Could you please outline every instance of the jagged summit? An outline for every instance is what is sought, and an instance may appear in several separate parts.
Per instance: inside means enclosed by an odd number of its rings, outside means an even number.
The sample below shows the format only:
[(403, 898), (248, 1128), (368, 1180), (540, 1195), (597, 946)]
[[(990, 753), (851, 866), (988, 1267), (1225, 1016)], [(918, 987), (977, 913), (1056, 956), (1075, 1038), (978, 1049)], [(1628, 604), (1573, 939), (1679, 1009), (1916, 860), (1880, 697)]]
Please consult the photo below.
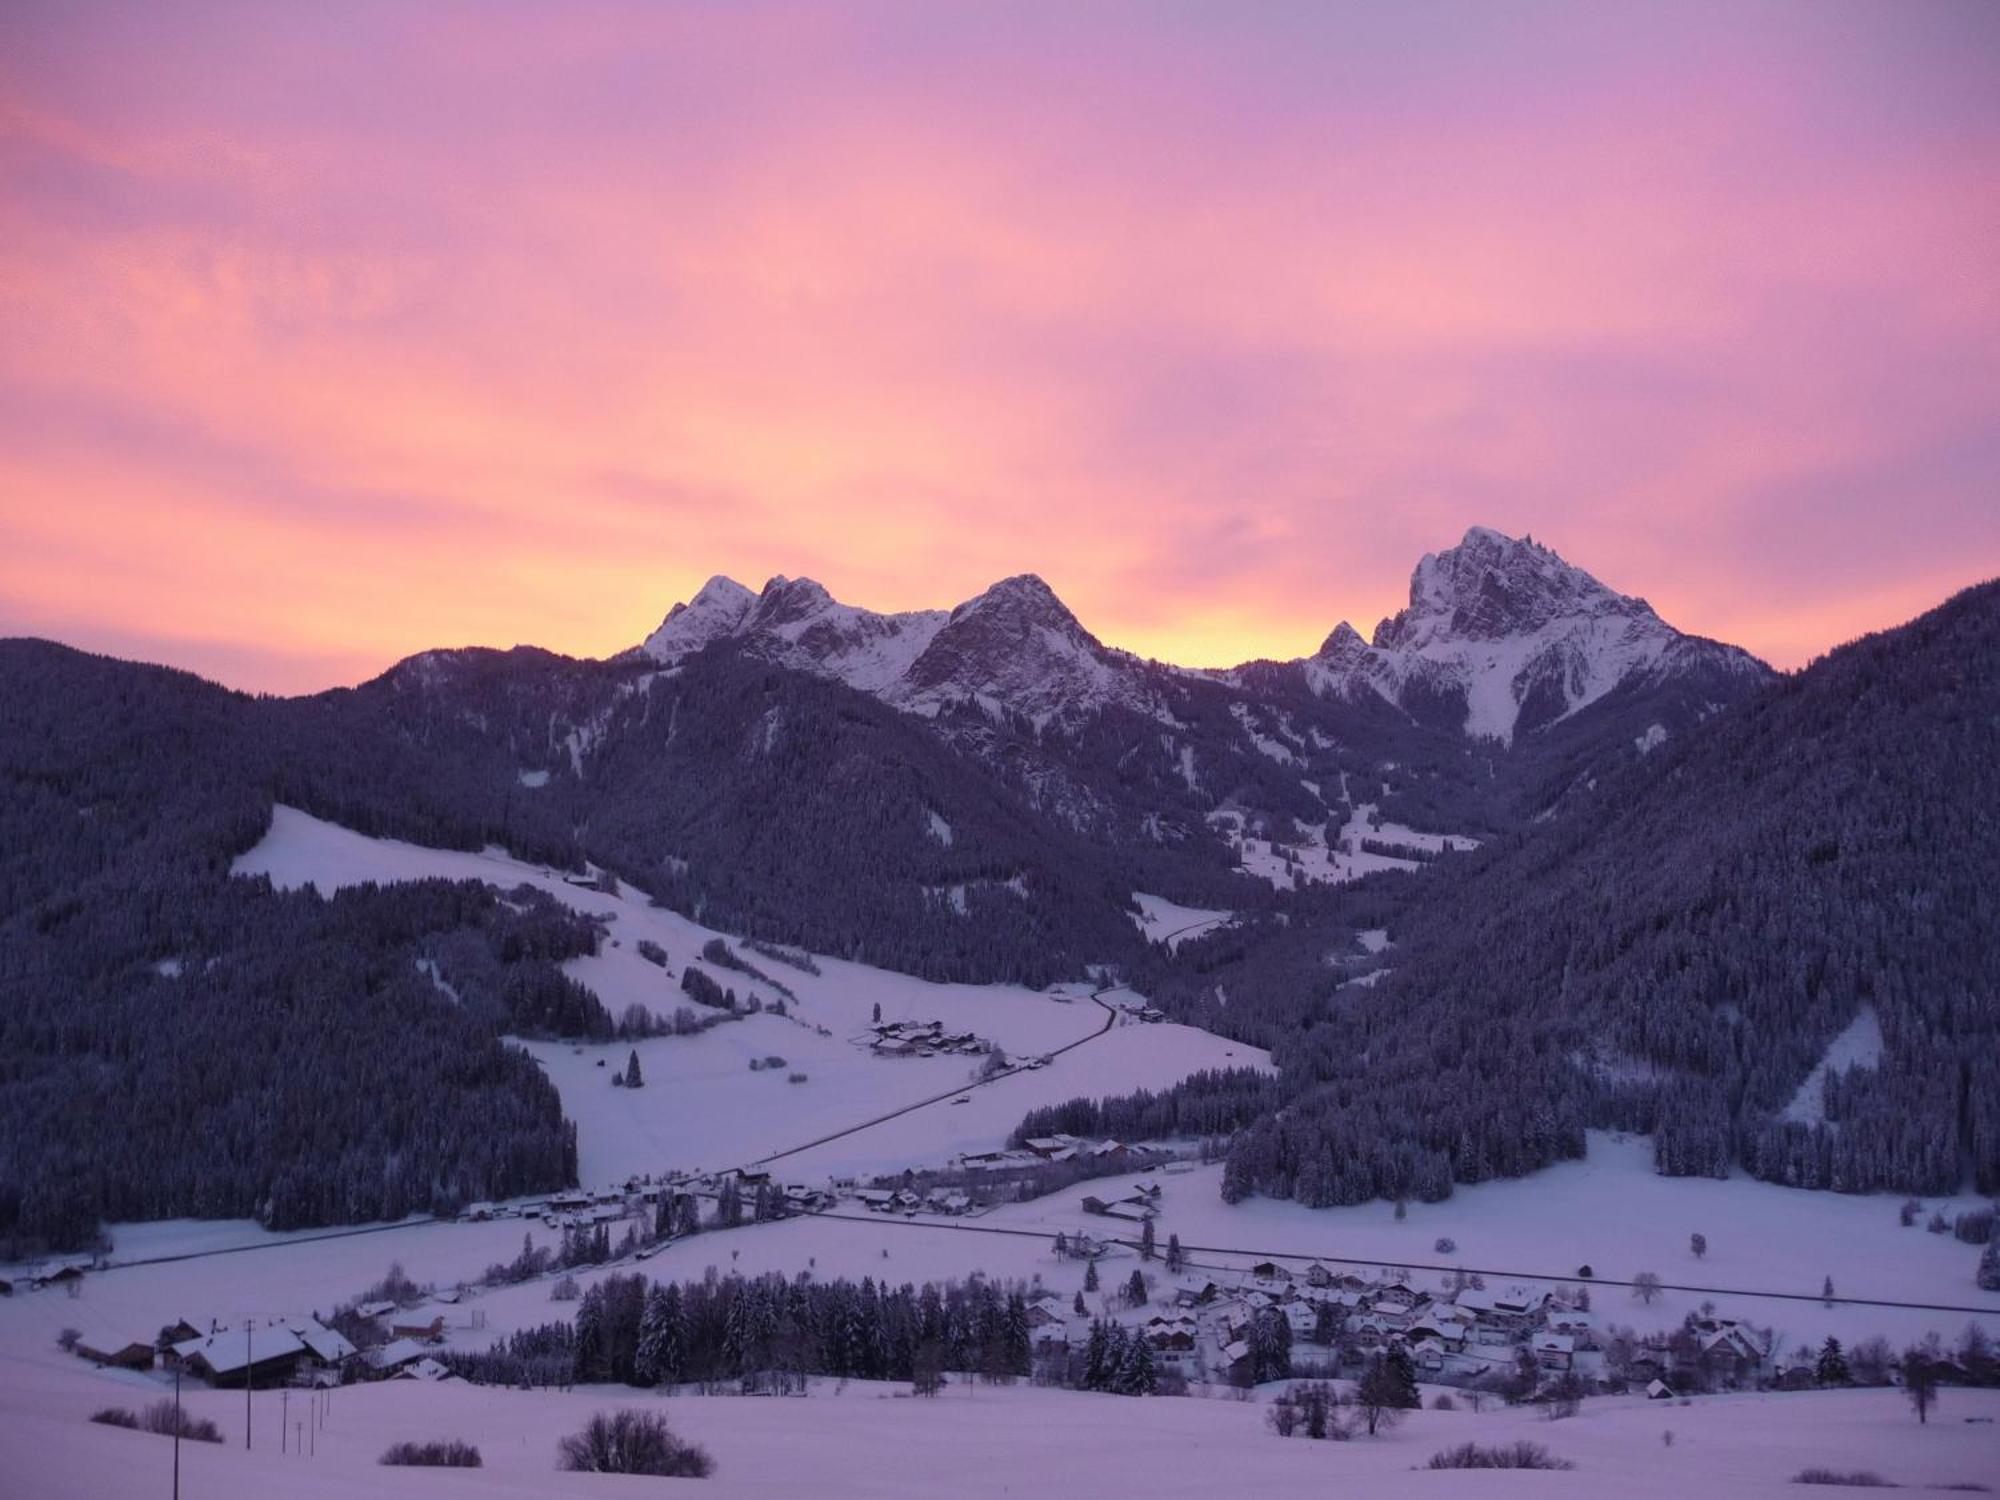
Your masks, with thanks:
[(815, 580), (774, 577), (756, 595), (727, 579), (714, 579), (689, 603), (676, 606), (639, 650), (668, 665), (725, 638), (737, 639), (792, 666), (830, 676), (912, 712), (933, 716), (951, 703), (968, 701), (1046, 721), (1132, 697), (1118, 675), (1124, 654), (1110, 651), (1085, 629), (1047, 583), (1035, 574), (1020, 574), (1002, 580), (953, 609), (882, 614), (841, 603)]
[[(1343, 621), (1298, 669), (1321, 696), (1377, 695), (1415, 719), (1501, 742), (1569, 716), (1630, 684), (1659, 683), (1698, 693), (1701, 704), (1729, 702), (1743, 683), (1768, 675), (1770, 669), (1738, 649), (1683, 634), (1661, 620), (1645, 600), (1619, 593), (1541, 544), (1475, 525), (1455, 547), (1424, 556), (1413, 570), (1407, 607), (1377, 625), (1371, 640)], [(933, 716), (961, 702), (1026, 716), (1038, 723), (1076, 719), (1116, 705), (1164, 719), (1156, 679), (1136, 657), (1103, 645), (1037, 574), (1006, 577), (953, 609), (883, 614), (841, 603), (813, 579), (774, 577), (756, 595), (728, 578), (712, 578), (692, 600), (675, 607), (639, 651), (667, 665), (728, 637), (796, 668), (834, 677), (909, 712)], [(1195, 674), (1244, 686), (1240, 672)]]
[(1316, 689), (1348, 695), (1370, 689), (1406, 710), (1437, 716), (1457, 711), (1466, 734), (1510, 743), (1517, 732), (1569, 716), (1630, 682), (1674, 678), (1767, 676), (1770, 669), (1741, 650), (1684, 634), (1662, 621), (1644, 599), (1618, 593), (1545, 546), (1475, 525), (1456, 547), (1422, 557), (1412, 574), (1408, 607), (1379, 623), (1369, 644), (1343, 623), (1307, 665)]
[(1372, 644), (1385, 649), (1417, 649), (1440, 640), (1493, 640), (1528, 634), (1561, 620), (1605, 614), (1657, 620), (1646, 601), (1621, 595), (1530, 538), (1514, 539), (1484, 527), (1472, 527), (1457, 547), (1421, 558), (1412, 575), (1409, 607), (1378, 625)]

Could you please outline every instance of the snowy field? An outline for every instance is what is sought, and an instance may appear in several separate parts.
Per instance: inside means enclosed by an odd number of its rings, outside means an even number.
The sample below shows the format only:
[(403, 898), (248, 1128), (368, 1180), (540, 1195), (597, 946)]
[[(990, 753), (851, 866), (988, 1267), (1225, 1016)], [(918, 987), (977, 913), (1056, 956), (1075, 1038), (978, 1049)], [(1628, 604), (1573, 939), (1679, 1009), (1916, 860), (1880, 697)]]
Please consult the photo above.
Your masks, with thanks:
[[(943, 1102), (801, 1156), (785, 1168), (788, 1176), (891, 1170), (943, 1161), (958, 1151), (998, 1147), (1028, 1109), (1081, 1095), (1164, 1087), (1202, 1068), (1269, 1064), (1265, 1053), (1178, 1025), (1118, 1025), (1098, 1036), (1110, 1017), (1083, 982), (1037, 992), (1020, 986), (943, 984), (835, 959), (819, 958), (817, 976), (743, 950), (740, 955), (793, 992), (787, 1018), (767, 1013), (718, 1026), (696, 1037), (661, 1037), (636, 1045), (647, 1087), (632, 1092), (609, 1085), (632, 1045), (526, 1044), (561, 1091), (565, 1114), (579, 1125), (580, 1179), (588, 1186), (664, 1170), (717, 1168), (761, 1159), (943, 1094)], [(695, 963), (725, 985), (777, 998), (769, 984), (696, 961), (702, 946), (722, 935), (651, 903), (627, 887), (614, 897), (500, 853), (447, 851), (366, 837), (281, 806), (265, 839), (235, 863), (235, 874), (268, 876), (281, 888), (309, 885), (324, 893), (355, 884), (437, 877), (534, 886), (577, 910), (608, 918), (611, 939), (599, 953), (564, 966), (616, 1015), (634, 1002), (666, 1014), (687, 1001), (678, 984), (683, 968)], [(883, 1059), (862, 1045), (877, 1005), (883, 1020), (941, 1021), (949, 1031), (972, 1031), (1021, 1059), (1082, 1043), (1049, 1064), (970, 1091), (967, 1105), (948, 1102), (972, 1084), (981, 1058), (959, 1055)], [(669, 956), (665, 970), (638, 955), (641, 938), (659, 944)], [(784, 1058), (784, 1067), (751, 1071), (751, 1061)]]
[[(804, 1401), (676, 1399), (668, 1406), (680, 1428), (712, 1448), (721, 1470), (704, 1493), (748, 1495), (1002, 1493), (1286, 1494), (1347, 1481), (1369, 1495), (1679, 1495), (1691, 1484), (1725, 1495), (1786, 1494), (1788, 1476), (1810, 1463), (1872, 1468), (1904, 1484), (2000, 1480), (2000, 1437), (1966, 1416), (2000, 1416), (2000, 1393), (1947, 1390), (1932, 1426), (1919, 1430), (1894, 1392), (1712, 1397), (1684, 1407), (1595, 1398), (1575, 1422), (1540, 1424), (1524, 1413), (1425, 1412), (1386, 1440), (1338, 1445), (1283, 1443), (1264, 1432), (1258, 1410), (1222, 1399), (1132, 1401), (1070, 1393), (960, 1388), (934, 1404), (859, 1385)], [(1987, 1327), (2000, 1334), (2000, 1296), (1973, 1288), (1971, 1247), (1897, 1223), (1896, 1199), (1799, 1192), (1744, 1180), (1662, 1179), (1651, 1173), (1644, 1142), (1594, 1135), (1591, 1158), (1522, 1180), (1463, 1189), (1445, 1205), (1413, 1205), (1400, 1223), (1383, 1204), (1324, 1211), (1262, 1201), (1223, 1205), (1213, 1168), (1147, 1175), (1162, 1186), (1161, 1239), (1173, 1232), (1196, 1249), (1191, 1277), (1228, 1276), (1273, 1253), (1426, 1262), (1440, 1234), (1457, 1239), (1456, 1264), (1559, 1275), (1588, 1259), (1604, 1279), (1653, 1268), (1667, 1280), (1736, 1290), (1667, 1294), (1647, 1309), (1622, 1288), (1596, 1288), (1599, 1321), (1665, 1328), (1709, 1296), (1724, 1314), (1778, 1327), (1783, 1352), (1833, 1333), (1849, 1342), (1880, 1334), (1900, 1346), (1934, 1329), (1953, 1339), (1967, 1315), (1765, 1299), (1745, 1292), (1817, 1289), (1827, 1274), (1843, 1295), (1988, 1307)], [(88, 1410), (150, 1398), (155, 1377), (95, 1370), (56, 1349), (59, 1330), (75, 1326), (91, 1341), (145, 1337), (169, 1319), (236, 1321), (329, 1309), (374, 1282), (394, 1259), (418, 1281), (450, 1286), (552, 1232), (509, 1219), (483, 1224), (419, 1224), (359, 1235), (269, 1234), (243, 1223), (182, 1223), (118, 1227), (116, 1258), (140, 1259), (250, 1245), (265, 1248), (93, 1272), (73, 1298), (52, 1290), (0, 1300), (0, 1455), (26, 1495), (130, 1494), (164, 1473), (160, 1440), (84, 1425)], [(400, 1382), (339, 1392), (335, 1420), (311, 1463), (236, 1447), (185, 1452), (193, 1494), (453, 1494), (625, 1493), (618, 1480), (563, 1479), (550, 1472), (554, 1442), (600, 1406), (654, 1400), (621, 1390), (533, 1395)], [(1117, 1176), (966, 1220), (812, 1216), (700, 1235), (668, 1246), (638, 1269), (665, 1280), (768, 1270), (911, 1281), (986, 1273), (1077, 1291), (1083, 1267), (1052, 1256), (1055, 1230), (1106, 1232), (1079, 1200), (1128, 1185)], [(544, 1280), (480, 1293), (443, 1311), (453, 1345), (479, 1349), (506, 1332), (568, 1314)], [(1413, 1473), (1434, 1450), (1470, 1436), (1486, 1442), (1529, 1436), (1578, 1463), (1568, 1475)], [(462, 1436), (483, 1448), (489, 1468), (478, 1475), (386, 1474), (371, 1461), (390, 1440)], [(241, 1394), (199, 1392), (192, 1403), (240, 1439)], [(278, 1397), (258, 1396), (260, 1432), (275, 1436)], [(1698, 1227), (1710, 1238), (1708, 1257), (1694, 1261), (1686, 1239)], [(1138, 1262), (1119, 1257), (1106, 1270), (1108, 1288)], [(581, 1273), (588, 1283), (625, 1266)]]
[[(1391, 821), (1373, 821), (1375, 804), (1359, 804), (1348, 809), (1347, 821), (1335, 831), (1333, 821), (1302, 824), (1304, 840), (1288, 844), (1245, 834), (1241, 815), (1227, 811), (1211, 814), (1209, 822), (1230, 841), (1246, 874), (1269, 881), (1275, 887), (1288, 890), (1299, 877), (1310, 883), (1339, 884), (1387, 870), (1413, 871), (1421, 867), (1420, 862), (1362, 850), (1359, 840), (1366, 838), (1438, 853), (1476, 848), (1479, 841), (1468, 836), (1427, 833)], [(1318, 796), (1317, 784), (1302, 782)], [(1278, 851), (1281, 847), (1291, 855), (1289, 860)]]
[[(379, 1496), (511, 1497), (676, 1494), (727, 1497), (1140, 1496), (1158, 1500), (1344, 1493), (1407, 1500), (1470, 1496), (1739, 1497), (1811, 1494), (1787, 1482), (1808, 1465), (1871, 1470), (1905, 1486), (1991, 1484), (2000, 1470), (2000, 1392), (1946, 1392), (1930, 1426), (1919, 1428), (1895, 1391), (1708, 1397), (1683, 1406), (1625, 1398), (1591, 1400), (1578, 1417), (1552, 1425), (1525, 1410), (1418, 1411), (1380, 1437), (1335, 1444), (1279, 1439), (1265, 1427), (1265, 1391), (1256, 1399), (1143, 1399), (955, 1383), (934, 1401), (913, 1400), (895, 1386), (817, 1382), (806, 1399), (664, 1398), (612, 1387), (548, 1393), (394, 1381), (338, 1391), (306, 1457), (278, 1451), (279, 1396), (255, 1396), (254, 1449), (245, 1452), (242, 1393), (191, 1391), (186, 1404), (222, 1428), (223, 1444), (182, 1444), (183, 1493), (218, 1500)], [(172, 1445), (167, 1439), (89, 1425), (86, 1414), (105, 1403), (143, 1401), (159, 1390), (147, 1377), (99, 1374), (72, 1360), (66, 1366), (10, 1361), (0, 1368), (0, 1458), (10, 1494), (60, 1500), (167, 1493)], [(558, 1473), (556, 1443), (598, 1411), (620, 1407), (659, 1411), (713, 1457), (716, 1472), (707, 1481), (666, 1482)], [(1426, 1471), (1429, 1455), (1465, 1441), (1539, 1443), (1575, 1467), (1562, 1473)], [(479, 1471), (384, 1469), (375, 1461), (390, 1443), (445, 1438), (473, 1442), (485, 1461)]]
[(1132, 898), (1141, 911), (1134, 919), (1149, 941), (1164, 944), (1171, 953), (1184, 941), (1203, 934), (1215, 927), (1233, 919), (1233, 912), (1182, 905), (1155, 895), (1135, 891)]

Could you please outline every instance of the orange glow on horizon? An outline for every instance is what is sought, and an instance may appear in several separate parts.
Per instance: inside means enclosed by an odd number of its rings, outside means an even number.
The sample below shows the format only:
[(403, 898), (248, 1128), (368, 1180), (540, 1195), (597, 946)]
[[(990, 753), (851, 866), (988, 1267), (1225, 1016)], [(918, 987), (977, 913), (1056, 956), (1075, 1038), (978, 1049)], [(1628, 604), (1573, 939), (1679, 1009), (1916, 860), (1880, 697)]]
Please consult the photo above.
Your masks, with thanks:
[(1166, 6), (1021, 13), (1008, 29), (956, 8), (629, 7), (610, 1), (572, 16), (501, 4), (412, 16), (366, 6), (298, 8), (247, 26), (229, 5), (177, 7), (171, 20), (88, 6), (11, 17), (0, 88), (0, 629), (189, 666), (237, 686), (297, 692), (360, 679), (428, 646), (527, 642), (593, 656), (632, 645), (711, 574), (815, 576), (845, 601), (885, 610), (953, 605), (1008, 573), (1039, 572), (1107, 644), (1194, 666), (1309, 653), (1342, 618), (1364, 631), (1403, 603), (1410, 566), (1476, 523), (1534, 536), (1684, 627), (1793, 665), (1999, 571), (2000, 105), (1991, 8), (1781, 4), (1604, 19), (1589, 5), (1506, 19), (1476, 4), (1427, 16), (1337, 5), (1219, 24)]

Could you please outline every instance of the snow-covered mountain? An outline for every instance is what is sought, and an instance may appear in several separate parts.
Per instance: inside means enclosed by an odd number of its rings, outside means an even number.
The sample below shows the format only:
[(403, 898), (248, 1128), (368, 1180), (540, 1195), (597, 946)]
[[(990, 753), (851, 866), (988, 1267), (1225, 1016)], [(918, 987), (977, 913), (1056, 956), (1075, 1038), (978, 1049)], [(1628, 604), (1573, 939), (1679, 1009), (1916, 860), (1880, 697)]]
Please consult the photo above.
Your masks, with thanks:
[[(1316, 695), (1349, 703), (1378, 698), (1414, 720), (1502, 744), (1573, 715), (1620, 689), (1655, 685), (1714, 690), (1708, 700), (1720, 705), (1770, 675), (1770, 669), (1741, 649), (1680, 632), (1662, 620), (1643, 599), (1620, 594), (1537, 543), (1474, 526), (1457, 546), (1422, 558), (1412, 576), (1409, 607), (1378, 624), (1371, 642), (1343, 621), (1314, 656), (1294, 664)], [(727, 578), (713, 578), (686, 604), (677, 604), (638, 650), (662, 664), (671, 664), (728, 637), (787, 665), (834, 678), (907, 711), (930, 717), (960, 702), (1023, 715), (1038, 725), (1076, 722), (1115, 706), (1173, 723), (1164, 676), (1205, 677), (1255, 701), (1259, 674), (1246, 669), (1210, 674), (1177, 673), (1100, 643), (1038, 576), (1025, 574), (1003, 580), (954, 609), (883, 614), (838, 602), (813, 580), (775, 577), (758, 594)]]
[[(1409, 607), (1378, 624), (1371, 643), (1343, 621), (1304, 667), (1315, 691), (1351, 700), (1370, 691), (1418, 718), (1458, 723), (1467, 735), (1511, 744), (1518, 734), (1564, 719), (1624, 686), (1704, 679), (1755, 683), (1770, 676), (1770, 668), (1739, 648), (1682, 633), (1662, 620), (1645, 600), (1618, 593), (1540, 544), (1474, 526), (1456, 547), (1422, 558), (1412, 576)], [(1718, 703), (1735, 695), (1718, 691)]]
[(1039, 724), (1080, 717), (1115, 704), (1146, 711), (1149, 701), (1138, 659), (1106, 647), (1087, 631), (1041, 578), (1026, 574), (1002, 580), (954, 609), (882, 614), (838, 602), (814, 580), (775, 577), (757, 595), (729, 578), (714, 577), (686, 604), (677, 604), (638, 650), (662, 664), (675, 663), (723, 638), (735, 639), (783, 664), (839, 680), (909, 712), (931, 717), (954, 703), (974, 702), (992, 711), (1018, 713)]

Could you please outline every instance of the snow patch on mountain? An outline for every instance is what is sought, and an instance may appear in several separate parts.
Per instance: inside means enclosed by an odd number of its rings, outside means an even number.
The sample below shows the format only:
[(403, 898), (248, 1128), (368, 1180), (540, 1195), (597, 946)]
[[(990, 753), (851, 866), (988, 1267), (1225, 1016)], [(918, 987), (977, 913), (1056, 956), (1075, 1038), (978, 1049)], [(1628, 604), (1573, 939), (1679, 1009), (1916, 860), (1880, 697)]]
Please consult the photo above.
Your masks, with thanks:
[(1830, 1042), (1824, 1055), (1802, 1082), (1780, 1117), (1786, 1121), (1809, 1125), (1824, 1124), (1824, 1087), (1828, 1076), (1855, 1068), (1873, 1068), (1879, 1066), (1885, 1045), (1878, 1015), (1872, 1006), (1863, 1006), (1851, 1023)]
[(1132, 918), (1149, 941), (1164, 944), (1171, 953), (1182, 943), (1234, 920), (1234, 912), (1181, 905), (1159, 896), (1141, 892), (1132, 892), (1132, 899), (1138, 910)]

